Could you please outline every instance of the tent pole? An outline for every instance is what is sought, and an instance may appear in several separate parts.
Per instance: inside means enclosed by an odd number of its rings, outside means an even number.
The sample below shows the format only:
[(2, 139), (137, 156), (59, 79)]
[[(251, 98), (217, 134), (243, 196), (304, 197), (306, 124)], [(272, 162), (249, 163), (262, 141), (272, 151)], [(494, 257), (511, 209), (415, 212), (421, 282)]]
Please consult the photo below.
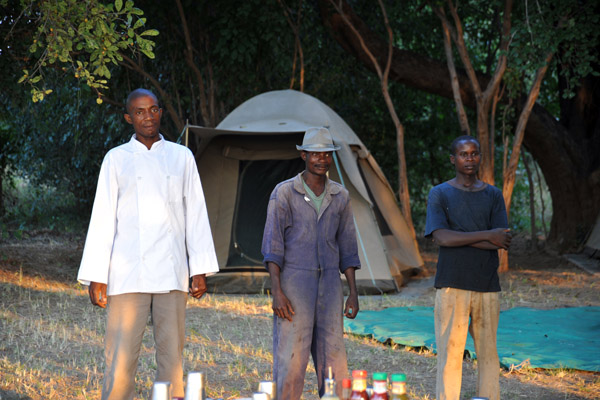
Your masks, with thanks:
[(189, 128), (188, 120), (186, 120), (185, 135), (185, 146), (189, 148), (188, 144)]

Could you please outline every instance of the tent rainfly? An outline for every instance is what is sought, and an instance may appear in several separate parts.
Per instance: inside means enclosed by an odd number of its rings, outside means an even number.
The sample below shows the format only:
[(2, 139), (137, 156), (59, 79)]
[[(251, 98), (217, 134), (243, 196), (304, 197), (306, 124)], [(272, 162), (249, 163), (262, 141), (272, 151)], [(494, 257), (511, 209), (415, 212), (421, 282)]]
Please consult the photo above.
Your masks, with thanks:
[(215, 129), (196, 126), (186, 126), (186, 138), (200, 139), (196, 154), (197, 163), (203, 186), (220, 272), (208, 278), (209, 291), (216, 293), (260, 293), (270, 290), (270, 279), (262, 263), (261, 244), (269, 196), (276, 184), (295, 175), (305, 169), (295, 145), (301, 144), (305, 129), (314, 126), (325, 126), (329, 128), (335, 144), (342, 147), (336, 152), (329, 177), (342, 184), (350, 193), (354, 215), (361, 267), (356, 276), (358, 290), (362, 294), (376, 294), (396, 291), (412, 275), (418, 272), (423, 263), (416, 243), (398, 207), (392, 188), (372, 155), (344, 120), (329, 107), (312, 96), (292, 90), (283, 90), (263, 93), (248, 100), (231, 112)]

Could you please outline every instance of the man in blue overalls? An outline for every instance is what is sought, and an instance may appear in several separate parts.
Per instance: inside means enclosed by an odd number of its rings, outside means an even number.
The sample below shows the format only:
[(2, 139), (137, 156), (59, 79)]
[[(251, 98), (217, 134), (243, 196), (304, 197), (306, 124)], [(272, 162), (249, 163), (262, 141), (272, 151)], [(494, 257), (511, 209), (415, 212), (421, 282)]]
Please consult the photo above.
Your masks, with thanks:
[[(355, 269), (360, 268), (355, 230), (348, 191), (339, 184), (328, 179), (327, 173), (331, 165), (333, 154), (340, 147), (334, 145), (328, 128), (309, 128), (305, 133), (302, 146), (297, 146), (307, 168), (296, 176), (277, 185), (270, 197), (262, 247), (264, 262), (271, 276), (274, 316), (273, 339), (273, 379), (277, 385), (277, 399), (294, 400), (301, 398), (309, 355), (313, 357), (320, 397), (324, 394), (324, 382), (329, 366), (338, 382), (348, 376), (346, 352), (343, 340), (343, 315), (349, 318), (355, 318), (359, 309), (355, 278)], [(344, 309), (342, 284), (340, 272), (344, 273), (349, 286), (349, 294)], [(338, 385), (338, 396), (341, 396), (341, 385)]]

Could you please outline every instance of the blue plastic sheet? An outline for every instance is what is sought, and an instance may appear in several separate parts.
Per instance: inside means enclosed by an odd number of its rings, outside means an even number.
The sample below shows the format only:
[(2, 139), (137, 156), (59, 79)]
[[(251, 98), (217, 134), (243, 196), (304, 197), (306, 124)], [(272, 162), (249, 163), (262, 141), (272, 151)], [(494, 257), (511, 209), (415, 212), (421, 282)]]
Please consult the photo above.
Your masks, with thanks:
[[(541, 310), (529, 308), (515, 308), (501, 312), (497, 338), (498, 351), (501, 365), (506, 368), (524, 363), (532, 367), (549, 369), (564, 368), (592, 371), (600, 371), (600, 307), (575, 307), (549, 310)], [(344, 319), (345, 332), (361, 335), (370, 336), (383, 343), (390, 341), (402, 345), (414, 347), (425, 347), (435, 351), (435, 333), (432, 307), (399, 307), (376, 311), (361, 311), (355, 320)], [(469, 334), (467, 340), (466, 349), (472, 358), (476, 358), (473, 342)]]

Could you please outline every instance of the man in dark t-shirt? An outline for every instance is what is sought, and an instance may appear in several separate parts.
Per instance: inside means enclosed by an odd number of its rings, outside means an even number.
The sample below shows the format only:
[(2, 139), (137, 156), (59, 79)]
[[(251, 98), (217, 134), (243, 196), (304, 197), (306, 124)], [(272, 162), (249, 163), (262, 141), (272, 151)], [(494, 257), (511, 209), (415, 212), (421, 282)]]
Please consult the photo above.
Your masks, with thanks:
[(481, 161), (480, 144), (473, 136), (460, 136), (451, 144), (450, 159), (456, 170), (456, 177), (431, 189), (428, 200), (425, 236), (434, 240), (440, 246), (435, 283), (436, 290), (435, 309), (435, 328), (437, 352), (436, 400), (459, 400), (462, 378), (462, 361), (468, 330), (473, 338), (478, 362), (477, 396), (487, 397), (491, 400), (499, 400), (499, 361), (496, 345), (496, 334), (499, 317), (499, 305), (498, 248), (508, 249), (512, 237), (509, 230), (504, 200), (500, 190), (479, 180), (477, 174)]

